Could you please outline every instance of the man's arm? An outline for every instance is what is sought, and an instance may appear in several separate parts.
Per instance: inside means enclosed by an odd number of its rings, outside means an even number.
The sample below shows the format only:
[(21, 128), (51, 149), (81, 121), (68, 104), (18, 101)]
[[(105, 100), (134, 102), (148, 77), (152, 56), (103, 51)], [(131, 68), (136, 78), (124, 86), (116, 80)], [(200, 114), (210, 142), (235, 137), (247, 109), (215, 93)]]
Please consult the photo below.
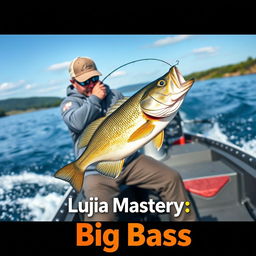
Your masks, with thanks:
[(97, 97), (98, 96), (92, 95), (88, 97), (88, 100), (83, 103), (81, 107), (75, 98), (71, 97), (63, 101), (61, 105), (61, 111), (64, 122), (66, 123), (70, 130), (71, 130), (76, 133), (80, 133), (84, 128), (86, 126), (93, 121), (101, 116), (101, 114), (102, 108), (100, 103), (101, 101), (102, 100)]

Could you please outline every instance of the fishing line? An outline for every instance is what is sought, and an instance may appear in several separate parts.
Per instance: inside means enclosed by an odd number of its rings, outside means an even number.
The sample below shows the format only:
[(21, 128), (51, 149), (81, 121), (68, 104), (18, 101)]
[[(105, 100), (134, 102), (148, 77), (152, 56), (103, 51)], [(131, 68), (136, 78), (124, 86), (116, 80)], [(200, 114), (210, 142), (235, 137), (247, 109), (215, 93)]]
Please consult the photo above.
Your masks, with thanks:
[(166, 61), (162, 60), (163, 59), (153, 58), (145, 58), (143, 59), (138, 59), (124, 64), (118, 67), (112, 71), (106, 76), (104, 78), (102, 81), (102, 82), (108, 77), (116, 71), (121, 68), (130, 64), (137, 62), (144, 61), (153, 60), (162, 62), (170, 66), (171, 67), (175, 66), (179, 64), (179, 60), (176, 60), (176, 64), (172, 65)]

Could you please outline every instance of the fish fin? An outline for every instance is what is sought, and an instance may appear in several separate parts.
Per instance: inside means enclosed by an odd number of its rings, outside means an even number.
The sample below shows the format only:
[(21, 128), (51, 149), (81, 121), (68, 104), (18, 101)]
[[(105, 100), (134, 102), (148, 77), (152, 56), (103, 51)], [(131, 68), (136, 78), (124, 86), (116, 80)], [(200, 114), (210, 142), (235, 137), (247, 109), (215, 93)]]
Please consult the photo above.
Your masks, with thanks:
[(134, 141), (142, 138), (148, 135), (152, 132), (155, 127), (155, 126), (151, 121), (147, 121), (146, 123), (141, 126), (129, 137), (128, 142)]
[(89, 125), (86, 128), (82, 133), (80, 136), (78, 145), (78, 149), (80, 149), (88, 145), (89, 142), (91, 138), (96, 130), (100, 125), (106, 118), (107, 117), (102, 117), (98, 119), (97, 119), (94, 121)]
[(69, 182), (77, 192), (80, 192), (83, 184), (84, 176), (84, 172), (77, 166), (75, 162), (74, 162), (65, 166), (59, 170), (54, 174), (54, 177), (64, 180)]
[(106, 161), (98, 163), (96, 167), (97, 171), (98, 171), (102, 174), (113, 178), (117, 178), (120, 174), (122, 170), (124, 162), (124, 159), (117, 161)]
[(155, 146), (158, 151), (159, 151), (162, 146), (164, 139), (164, 129), (163, 131), (159, 133), (156, 137), (154, 137), (152, 141), (153, 141), (153, 145)]
[(125, 102), (130, 98), (128, 97), (124, 97), (124, 98), (117, 100), (115, 104), (111, 106), (107, 112), (106, 116), (109, 116), (111, 114), (117, 109)]

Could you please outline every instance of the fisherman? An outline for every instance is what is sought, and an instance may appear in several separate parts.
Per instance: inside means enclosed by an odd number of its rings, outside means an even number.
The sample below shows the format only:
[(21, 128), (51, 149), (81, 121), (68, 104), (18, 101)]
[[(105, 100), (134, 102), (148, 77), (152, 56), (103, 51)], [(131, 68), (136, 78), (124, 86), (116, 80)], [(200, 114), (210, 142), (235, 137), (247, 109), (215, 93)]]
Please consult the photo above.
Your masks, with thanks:
[[(149, 156), (136, 152), (125, 160), (124, 166), (122, 172), (118, 178), (113, 179), (100, 174), (96, 171), (94, 164), (90, 165), (85, 172), (83, 187), (84, 196), (86, 201), (93, 197), (97, 197), (100, 202), (107, 202), (111, 208), (113, 197), (116, 197), (120, 192), (120, 185), (124, 184), (128, 185), (135, 185), (140, 188), (153, 190), (157, 192), (162, 201), (166, 202), (173, 201), (181, 202), (189, 201), (188, 196), (180, 176), (176, 171)], [(79, 137), (84, 129), (93, 121), (105, 115), (110, 107), (118, 100), (125, 97), (117, 90), (112, 89), (107, 85), (102, 83), (98, 77), (102, 75), (98, 70), (94, 61), (87, 57), (77, 57), (70, 63), (69, 68), (70, 80), (71, 84), (67, 88), (67, 96), (60, 105), (63, 119), (71, 133), (74, 144), (74, 148), (76, 159), (82, 154), (85, 148), (78, 149)], [(107, 213), (95, 213), (90, 219), (84, 214), (84, 221), (113, 221), (117, 220), (117, 216), (111, 211)], [(196, 215), (194, 210), (191, 206), (191, 211), (188, 213), (182, 212), (179, 216), (174, 218), (172, 213), (170, 219), (174, 221), (192, 221), (196, 220)]]

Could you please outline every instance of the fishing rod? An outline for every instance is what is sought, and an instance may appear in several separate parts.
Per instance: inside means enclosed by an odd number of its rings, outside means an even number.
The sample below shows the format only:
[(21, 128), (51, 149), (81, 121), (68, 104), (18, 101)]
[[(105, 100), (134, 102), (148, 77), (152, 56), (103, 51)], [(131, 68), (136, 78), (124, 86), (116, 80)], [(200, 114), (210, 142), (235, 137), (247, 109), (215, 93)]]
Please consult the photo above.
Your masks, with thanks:
[(171, 67), (175, 66), (179, 64), (179, 62), (180, 61), (176, 60), (176, 64), (172, 65), (166, 61), (162, 60), (163, 59), (153, 58), (142, 58), (144, 59), (139, 59), (131, 61), (122, 65), (118, 67), (112, 71), (106, 76), (105, 75), (104, 79), (101, 81), (104, 82), (104, 80), (116, 71), (121, 68), (130, 64), (142, 61), (146, 61), (151, 60), (162, 62), (170, 66)]

